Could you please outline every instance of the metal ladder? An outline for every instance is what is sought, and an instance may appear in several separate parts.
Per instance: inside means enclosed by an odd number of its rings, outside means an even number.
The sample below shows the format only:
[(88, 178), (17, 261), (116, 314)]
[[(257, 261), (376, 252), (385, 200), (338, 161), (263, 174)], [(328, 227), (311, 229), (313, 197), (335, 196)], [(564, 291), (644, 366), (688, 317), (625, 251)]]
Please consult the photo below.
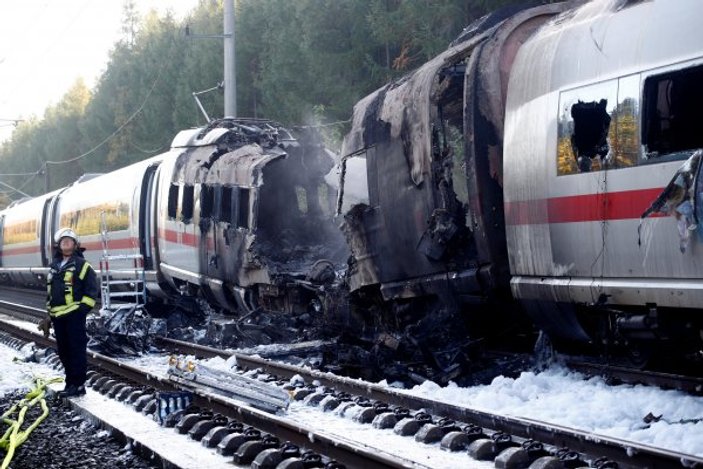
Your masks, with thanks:
[(100, 260), (100, 277), (102, 309), (113, 311), (125, 308), (132, 308), (143, 307), (146, 301), (144, 260), (142, 254), (110, 255), (109, 250), (109, 238), (105, 213), (101, 211), (101, 238), (103, 250)]

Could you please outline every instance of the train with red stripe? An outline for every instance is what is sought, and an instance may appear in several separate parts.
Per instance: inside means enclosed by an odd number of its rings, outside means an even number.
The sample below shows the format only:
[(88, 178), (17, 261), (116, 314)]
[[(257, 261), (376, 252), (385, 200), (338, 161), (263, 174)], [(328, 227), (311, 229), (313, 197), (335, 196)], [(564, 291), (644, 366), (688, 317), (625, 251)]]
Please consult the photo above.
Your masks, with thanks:
[[(505, 9), (471, 24), (449, 48), (413, 73), (387, 85), (361, 100), (354, 108), (352, 129), (344, 141), (340, 205), (351, 250), (349, 283), (352, 294), (381, 299), (394, 307), (389, 321), (403, 317), (408, 328), (429, 325), (408, 312), (410, 302), (439, 313), (442, 321), (469, 321), (468, 334), (475, 340), (518, 341), (521, 316), (510, 311), (524, 312), (559, 350), (617, 355), (638, 366), (654, 359), (654, 351), (670, 362), (673, 355), (698, 366), (703, 357), (703, 178), (699, 178), (703, 137), (699, 118), (703, 105), (703, 37), (696, 19), (703, 11), (703, 3), (696, 0), (597, 0)], [(458, 310), (460, 315), (442, 315), (449, 307)], [(437, 347), (451, 335), (444, 330)]]
[(459, 356), (470, 362), (472, 347), (490, 342), (512, 343), (528, 337), (532, 323), (560, 350), (624, 357), (640, 366), (656, 355), (699, 364), (703, 359), (703, 179), (699, 178), (703, 134), (699, 128), (703, 97), (703, 39), (697, 19), (703, 8), (699, 0), (597, 0), (505, 8), (472, 23), (446, 50), (414, 71), (358, 101), (339, 157), (338, 177), (331, 171), (333, 158), (313, 136), (294, 138), (283, 128), (268, 121), (227, 119), (178, 135), (168, 153), (13, 206), (1, 212), (0, 275), (21, 282), (43, 281), (50, 253), (50, 234), (60, 226), (71, 226), (82, 236), (89, 260), (100, 253), (99, 212), (107, 220), (112, 250), (143, 254), (150, 290), (155, 296), (200, 295), (224, 310), (250, 312), (262, 309), (292, 312), (330, 307), (330, 286), (341, 263), (351, 304), (345, 322), (355, 339), (392, 354), (403, 349), (417, 360), (452, 374)]
[[(143, 267), (149, 299), (170, 302), (185, 297), (201, 296), (214, 307), (229, 311), (253, 311), (260, 307), (292, 313), (306, 312), (318, 299), (318, 291), (335, 278), (335, 272), (347, 257), (344, 240), (333, 222), (335, 188), (323, 180), (334, 164), (334, 158), (314, 133), (302, 129), (298, 138), (275, 122), (256, 119), (220, 119), (202, 128), (181, 131), (173, 140), (170, 151), (107, 174), (83, 177), (68, 187), (14, 204), (0, 212), (0, 274), (4, 283), (43, 287), (54, 247), (51, 234), (60, 227), (70, 227), (79, 235), (85, 258), (98, 270), (106, 259), (137, 258)], [(121, 264), (111, 279), (134, 279), (134, 271)]]

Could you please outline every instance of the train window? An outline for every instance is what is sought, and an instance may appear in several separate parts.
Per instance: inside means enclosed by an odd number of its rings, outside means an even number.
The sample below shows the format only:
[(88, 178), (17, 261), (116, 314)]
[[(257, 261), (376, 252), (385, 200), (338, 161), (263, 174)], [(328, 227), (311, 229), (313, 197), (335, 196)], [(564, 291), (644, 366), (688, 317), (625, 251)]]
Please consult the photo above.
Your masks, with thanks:
[(205, 218), (213, 216), (214, 198), (214, 191), (213, 187), (209, 185), (203, 184), (201, 187), (200, 197), (201, 199), (201, 217)]
[(193, 217), (194, 199), (194, 185), (185, 185), (184, 187), (182, 199), (181, 218), (185, 223), (189, 223)]
[(307, 192), (305, 188), (301, 186), (295, 186), (296, 200), (298, 209), (301, 214), (306, 214), (308, 211), (308, 205)]
[(342, 159), (341, 165), (339, 191), (337, 203), (337, 214), (343, 214), (350, 210), (353, 206), (361, 204), (369, 205), (369, 194), (367, 169), (366, 152), (358, 154), (352, 154)]
[(9, 222), (5, 225), (3, 239), (5, 245), (9, 245), (14, 244), (32, 241), (37, 239), (37, 224), (36, 220), (30, 220), (17, 223)]
[(464, 139), (461, 121), (447, 121), (446, 125), (445, 146), (451, 149), (452, 163), (452, 186), (458, 200), (464, 204), (468, 204), (469, 200), (467, 180), (467, 167), (464, 146)]
[(560, 98), (558, 121), (557, 164), (557, 175), (564, 175), (599, 170), (614, 166), (614, 160), (610, 145), (615, 133), (615, 125), (610, 125), (617, 101), (617, 80), (612, 80), (607, 82), (597, 84), (573, 90), (562, 92)]
[(611, 139), (611, 150), (614, 155), (613, 166), (619, 168), (636, 166), (640, 151), (638, 123), (640, 104), (640, 74), (619, 78), (618, 85), (618, 98), (617, 105), (612, 114), (611, 128), (613, 127), (614, 135)]
[(648, 77), (645, 81), (643, 94), (644, 98), (642, 136), (642, 142), (645, 149), (644, 160), (656, 159), (668, 154), (669, 159), (684, 158), (690, 155), (691, 150), (703, 147), (703, 133), (699, 132), (700, 112), (703, 107), (703, 66), (697, 66)]
[(176, 218), (177, 214), (177, 206), (179, 191), (179, 186), (172, 183), (169, 188), (168, 200), (167, 207), (167, 213), (169, 218)]
[(323, 182), (318, 185), (317, 192), (318, 198), (318, 202), (322, 212), (326, 216), (330, 216), (332, 213), (332, 206), (333, 200), (331, 200), (331, 192), (330, 187), (327, 183)]
[(238, 190), (238, 195), (237, 226), (243, 228), (249, 228), (249, 198), (250, 192), (248, 188), (241, 188), (241, 186)]
[(221, 200), (220, 207), (219, 220), (226, 223), (232, 223), (233, 218), (232, 213), (232, 202), (233, 192), (232, 187), (222, 187), (221, 194)]

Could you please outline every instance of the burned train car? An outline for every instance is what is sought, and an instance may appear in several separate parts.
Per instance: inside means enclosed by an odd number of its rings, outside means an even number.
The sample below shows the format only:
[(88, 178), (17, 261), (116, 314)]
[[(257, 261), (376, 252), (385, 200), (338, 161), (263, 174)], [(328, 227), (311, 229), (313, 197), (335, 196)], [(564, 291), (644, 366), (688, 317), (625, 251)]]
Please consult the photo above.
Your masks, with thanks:
[(701, 228), (703, 201), (700, 159), (703, 140), (698, 117), (703, 106), (703, 38), (696, 20), (703, 11), (703, 4), (694, 0), (668, 1), (601, 1), (590, 2), (544, 25), (520, 50), (511, 71), (506, 111), (504, 165), (504, 193), (512, 291), (541, 329), (563, 348), (581, 344), (625, 353), (631, 361), (645, 363), (653, 354), (703, 360), (703, 250)]
[(324, 177), (334, 165), (334, 157), (312, 131), (300, 131), (298, 139), (274, 121), (250, 119), (220, 119), (203, 128), (181, 131), (168, 152), (110, 173), (77, 181), (72, 185), (46, 195), (27, 200), (0, 211), (0, 275), (12, 284), (42, 287), (53, 252), (52, 234), (60, 227), (71, 227), (79, 234), (86, 258), (100, 271), (102, 255), (136, 257), (142, 262), (150, 302), (183, 304), (182, 298), (203, 298), (221, 311), (246, 313), (262, 310), (299, 314), (324, 308), (324, 286), (336, 281), (337, 273), (348, 256), (343, 237), (333, 222), (336, 189), (326, 183)]
[(166, 283), (175, 290), (184, 293), (202, 292), (212, 303), (226, 310), (250, 312), (260, 308), (291, 313), (306, 312), (311, 304), (319, 301), (318, 294), (322, 285), (334, 281), (336, 272), (347, 257), (343, 238), (333, 223), (334, 189), (325, 183), (324, 177), (334, 165), (333, 158), (313, 132), (303, 133), (297, 140), (284, 128), (272, 121), (249, 119), (222, 119), (198, 130), (182, 132), (172, 146), (183, 150), (162, 163), (157, 174), (156, 209), (158, 265)]
[[(696, 126), (698, 111), (703, 108), (700, 80), (703, 61), (703, 40), (695, 20), (703, 5), (695, 1), (595, 0), (504, 10), (474, 23), (447, 50), (411, 74), (376, 91), (355, 105), (352, 128), (343, 145), (339, 208), (352, 255), (348, 277), (352, 294), (384, 304), (384, 308), (365, 313), (402, 333), (402, 321), (414, 328), (413, 344), (424, 328), (444, 335), (434, 346), (442, 346), (451, 330), (466, 322), (468, 337), (484, 340), (493, 333), (505, 334), (515, 317), (502, 315), (506, 310), (525, 312), (562, 350), (624, 353), (636, 362), (664, 345), (678, 348), (678, 355), (703, 360), (702, 289), (700, 163), (703, 140)], [(398, 333), (383, 343), (398, 347)], [(458, 315), (440, 314), (453, 308)], [(436, 322), (450, 322), (439, 330)]]
[[(344, 140), (339, 209), (344, 217), (344, 231), (353, 254), (348, 275), (351, 293), (361, 297), (378, 297), (397, 312), (391, 321), (399, 321), (398, 315), (405, 315), (407, 325), (427, 315), (428, 310), (486, 310), (489, 300), (510, 303), (508, 260), (503, 213), (503, 178), (502, 155), (504, 104), (511, 65), (521, 44), (542, 24), (564, 9), (563, 5), (549, 5), (531, 9), (508, 9), (482, 19), (472, 25), (444, 52), (408, 76), (387, 85), (361, 101), (354, 108), (352, 129)], [(462, 331), (462, 319), (473, 321), (474, 333), (479, 336), (501, 321), (506, 333), (515, 323), (495, 313), (438, 317), (448, 333)], [(439, 332), (426, 321), (423, 326)]]

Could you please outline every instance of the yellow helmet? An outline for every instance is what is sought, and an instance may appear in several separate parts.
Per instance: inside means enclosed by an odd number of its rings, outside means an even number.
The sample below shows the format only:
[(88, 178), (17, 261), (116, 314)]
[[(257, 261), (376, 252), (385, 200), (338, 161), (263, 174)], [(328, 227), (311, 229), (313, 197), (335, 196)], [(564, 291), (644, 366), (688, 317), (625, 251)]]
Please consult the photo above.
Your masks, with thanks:
[(54, 240), (56, 244), (59, 244), (60, 240), (65, 237), (68, 237), (74, 240), (77, 245), (79, 242), (78, 236), (74, 230), (70, 228), (62, 228), (57, 230), (54, 236)]

